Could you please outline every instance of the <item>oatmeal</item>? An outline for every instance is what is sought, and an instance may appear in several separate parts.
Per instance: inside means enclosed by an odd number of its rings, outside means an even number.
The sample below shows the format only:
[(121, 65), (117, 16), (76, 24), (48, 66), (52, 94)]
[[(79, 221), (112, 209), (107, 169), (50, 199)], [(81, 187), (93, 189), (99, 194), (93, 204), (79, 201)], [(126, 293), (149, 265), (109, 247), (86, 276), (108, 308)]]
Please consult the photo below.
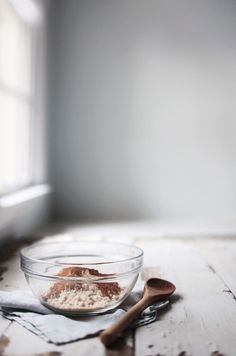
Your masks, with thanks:
[(106, 277), (110, 274), (101, 274), (98, 270), (78, 267), (67, 267), (60, 270), (57, 275), (67, 277), (83, 277), (87, 279), (86, 283), (71, 281), (62, 281), (53, 283), (42, 296), (44, 302), (50, 306), (59, 309), (78, 311), (76, 310), (94, 310), (105, 307), (119, 300), (123, 291), (119, 284), (116, 282), (93, 282), (93, 277)]

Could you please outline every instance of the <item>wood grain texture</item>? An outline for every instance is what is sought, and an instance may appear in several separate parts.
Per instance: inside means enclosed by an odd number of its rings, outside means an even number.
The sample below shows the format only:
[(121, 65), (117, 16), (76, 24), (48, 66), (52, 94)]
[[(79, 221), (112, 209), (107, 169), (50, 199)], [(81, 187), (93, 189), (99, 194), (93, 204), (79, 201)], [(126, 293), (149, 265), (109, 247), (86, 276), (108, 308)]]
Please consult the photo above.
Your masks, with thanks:
[(57, 346), (46, 342), (23, 327), (15, 322), (13, 322), (4, 334), (8, 338), (9, 342), (5, 350), (4, 355), (9, 356), (13, 356), (22, 355), (28, 356), (48, 353), (49, 354), (53, 352), (62, 353), (63, 351), (63, 347)]
[[(8, 320), (4, 318), (0, 315), (0, 336), (5, 332), (10, 325), (11, 321)], [(1, 352), (0, 354), (1, 356)]]
[(215, 241), (211, 239), (206, 239), (205, 241), (195, 240), (195, 243), (201, 254), (210, 268), (221, 278), (224, 282), (226, 286), (226, 291), (231, 292), (233, 297), (236, 297), (236, 241), (222, 240)]
[(225, 285), (221, 278), (209, 268), (203, 257), (199, 253), (192, 241), (172, 241), (165, 240), (154, 243), (139, 243), (144, 250), (145, 254), (146, 263), (156, 263), (160, 268), (161, 277), (173, 281), (177, 287), (177, 293), (173, 301), (174, 301), (169, 311), (160, 315), (160, 320), (150, 325), (137, 330), (135, 336), (135, 348), (137, 356), (152, 355), (162, 355), (175, 356), (180, 354), (209, 356), (216, 351), (229, 356), (235, 356), (236, 344), (235, 336), (236, 324), (236, 302), (229, 294), (224, 292)]
[[(49, 344), (38, 337), (15, 322), (12, 322), (0, 316), (0, 334), (2, 338), (4, 345), (4, 349), (0, 355), (4, 355), (8, 356), (23, 355), (27, 356), (32, 355), (45, 354), (55, 352), (61, 352), (62, 348), (51, 344)], [(25, 244), (22, 242), (16, 242), (17, 249), (12, 247), (8, 255), (8, 259), (3, 259), (1, 266), (4, 266), (4, 272), (2, 275), (2, 279), (0, 282), (0, 290), (14, 290), (28, 288), (24, 275), (20, 270), (19, 249)]]

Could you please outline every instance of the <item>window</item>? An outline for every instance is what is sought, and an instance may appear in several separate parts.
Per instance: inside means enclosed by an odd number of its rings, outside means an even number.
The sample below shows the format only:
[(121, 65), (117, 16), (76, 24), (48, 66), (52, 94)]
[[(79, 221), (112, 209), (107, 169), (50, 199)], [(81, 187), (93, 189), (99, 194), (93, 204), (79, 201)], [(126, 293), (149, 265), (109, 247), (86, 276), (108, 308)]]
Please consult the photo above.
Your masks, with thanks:
[[(34, 53), (34, 25), (20, 14), (15, 5), (18, 2), (11, 0), (0, 0), (0, 195), (31, 184), (33, 181), (33, 154), (34, 150), (33, 141), (34, 113), (35, 99), (34, 62), (35, 58)], [(23, 0), (19, 6), (21, 6), (29, 1)]]

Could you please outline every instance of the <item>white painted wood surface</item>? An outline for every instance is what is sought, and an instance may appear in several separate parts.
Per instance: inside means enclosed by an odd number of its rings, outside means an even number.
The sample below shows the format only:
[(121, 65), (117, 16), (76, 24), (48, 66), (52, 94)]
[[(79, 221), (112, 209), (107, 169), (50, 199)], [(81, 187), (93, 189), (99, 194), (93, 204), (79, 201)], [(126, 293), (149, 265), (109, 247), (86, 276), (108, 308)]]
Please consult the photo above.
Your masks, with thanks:
[(155, 323), (137, 330), (135, 340), (135, 348), (137, 356), (146, 355), (178, 355), (184, 352), (188, 355), (199, 356), (199, 355), (206, 356), (216, 351), (229, 356), (235, 356), (236, 352), (236, 341), (235, 337), (236, 325), (236, 303), (230, 294), (225, 292), (226, 287), (221, 278), (209, 268), (207, 264), (195, 247), (193, 241), (173, 241), (164, 240), (159, 242), (143, 243), (138, 244), (144, 249), (146, 259), (146, 263), (151, 263), (160, 267), (160, 273), (161, 277), (171, 280), (176, 284), (177, 288), (176, 296), (180, 298), (173, 303), (170, 311), (161, 316), (161, 319)]
[[(155, 355), (175, 356), (179, 355), (194, 356), (206, 356), (215, 355), (219, 355), (236, 356), (236, 302), (234, 298), (236, 291), (236, 239), (230, 239), (164, 238), (160, 236), (156, 239), (153, 235), (151, 238), (128, 234), (128, 238), (123, 233), (109, 236), (107, 227), (105, 233), (96, 234), (94, 229), (93, 240), (101, 240), (115, 239), (137, 244), (144, 249), (145, 257), (145, 266), (152, 267), (144, 273), (146, 278), (157, 274), (176, 283), (177, 291), (171, 307), (160, 315), (158, 321), (150, 325), (137, 329), (134, 336), (130, 335), (127, 345), (106, 350), (97, 337), (91, 338), (66, 345), (58, 346), (47, 343), (16, 323), (0, 318), (0, 355), (14, 356), (21, 355), (60, 356), (79, 355), (108, 356), (142, 356)], [(15, 253), (12, 258), (1, 264), (8, 269), (3, 274), (0, 283), (0, 289), (9, 290), (27, 287), (19, 267), (19, 255)], [(83, 239), (90, 234), (76, 234)]]
[(205, 260), (208, 265), (224, 282), (229, 290), (236, 296), (236, 240), (229, 239), (225, 241), (219, 240), (215, 241), (211, 239), (206, 241), (198, 240), (195, 241), (196, 245), (203, 256)]

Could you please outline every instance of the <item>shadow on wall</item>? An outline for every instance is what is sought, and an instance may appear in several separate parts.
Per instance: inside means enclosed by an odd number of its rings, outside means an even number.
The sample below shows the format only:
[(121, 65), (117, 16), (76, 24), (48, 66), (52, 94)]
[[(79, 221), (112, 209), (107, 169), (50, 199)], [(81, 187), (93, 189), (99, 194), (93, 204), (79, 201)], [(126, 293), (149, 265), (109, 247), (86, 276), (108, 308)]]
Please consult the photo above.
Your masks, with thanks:
[(58, 216), (103, 219), (147, 218), (156, 219), (219, 219), (230, 221), (235, 220), (236, 196), (235, 182), (236, 178), (236, 142), (234, 137), (236, 108), (235, 97), (236, 67), (235, 63), (236, 3), (232, 1), (207, 0), (195, 2), (182, 0), (177, 3), (166, 1), (123, 0), (119, 1), (98, 0), (84, 1), (71, 0), (55, 2), (52, 21), (51, 48), (52, 92), (51, 109), (52, 119), (51, 128), (52, 136), (51, 176), (55, 186), (54, 206)]

